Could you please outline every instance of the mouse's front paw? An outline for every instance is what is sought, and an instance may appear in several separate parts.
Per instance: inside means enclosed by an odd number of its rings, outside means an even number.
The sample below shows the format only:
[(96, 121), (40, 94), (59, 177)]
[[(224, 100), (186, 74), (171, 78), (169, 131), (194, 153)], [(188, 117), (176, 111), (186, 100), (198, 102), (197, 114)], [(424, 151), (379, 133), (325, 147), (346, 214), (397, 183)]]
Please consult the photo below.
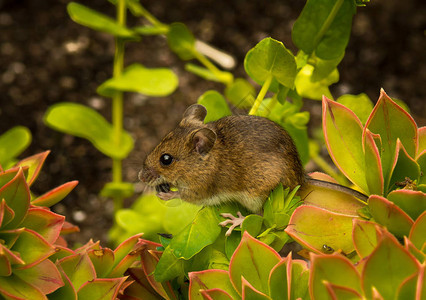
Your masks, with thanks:
[(225, 226), (231, 224), (230, 228), (226, 231), (225, 235), (228, 236), (230, 236), (232, 232), (236, 227), (241, 226), (241, 225), (245, 218), (238, 210), (237, 214), (238, 218), (233, 215), (229, 213), (221, 213), (221, 216), (228, 219), (218, 224), (224, 227)]

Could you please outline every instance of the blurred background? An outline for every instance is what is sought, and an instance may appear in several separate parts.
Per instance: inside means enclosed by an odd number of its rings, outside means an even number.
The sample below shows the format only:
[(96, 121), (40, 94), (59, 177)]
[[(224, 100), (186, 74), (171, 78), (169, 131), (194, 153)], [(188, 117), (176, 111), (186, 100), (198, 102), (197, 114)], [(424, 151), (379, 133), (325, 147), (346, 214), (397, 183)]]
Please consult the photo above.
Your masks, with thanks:
[[(71, 242), (85, 242), (90, 239), (106, 241), (108, 230), (112, 223), (112, 203), (97, 194), (110, 179), (111, 161), (85, 140), (60, 133), (45, 126), (42, 120), (45, 112), (50, 105), (64, 101), (83, 103), (95, 109), (110, 121), (110, 100), (96, 94), (96, 87), (111, 76), (114, 42), (110, 35), (92, 31), (73, 22), (65, 11), (69, 0), (0, 0), (0, 134), (17, 125), (23, 125), (31, 130), (33, 137), (30, 147), (22, 154), (22, 158), (48, 149), (52, 151), (33, 189), (34, 193), (42, 193), (67, 181), (77, 180), (81, 183), (66, 199), (53, 208), (57, 212), (66, 215), (67, 219), (80, 227), (81, 232), (70, 237)], [(402, 1), (374, 0), (365, 7), (358, 8), (346, 54), (339, 66), (340, 81), (330, 88), (335, 97), (348, 93), (353, 94), (365, 93), (375, 102), (382, 87), (391, 96), (405, 101), (419, 126), (426, 126), (426, 57), (425, 52), (426, 6), (422, 0)], [(243, 63), (245, 54), (262, 39), (269, 36), (281, 41), (291, 50), (295, 50), (291, 40), (291, 29), (306, 1), (285, 0), (253, 1), (233, 0), (229, 1), (163, 0), (141, 0), (141, 4), (164, 23), (184, 22), (197, 38), (231, 54), (238, 63), (232, 72), (236, 76), (246, 78)], [(144, 157), (159, 140), (178, 123), (185, 108), (196, 101), (199, 96), (211, 88), (223, 92), (223, 85), (207, 81), (185, 71), (183, 62), (170, 51), (164, 38), (155, 36), (143, 38), (142, 42), (126, 44), (125, 65), (137, 62), (149, 67), (171, 67), (179, 77), (179, 87), (171, 96), (164, 98), (150, 98), (137, 94), (125, 94), (124, 127), (135, 138), (135, 149), (123, 163), (125, 181), (137, 183), (137, 174)], [(306, 99), (304, 109), (311, 112), (310, 128), (318, 127), (321, 120), (321, 102)], [(106, 0), (91, 0), (81, 3), (115, 18), (115, 8)], [(140, 25), (142, 21), (128, 14), (128, 23), (133, 26)], [(133, 199), (128, 199), (125, 205), (130, 205)]]

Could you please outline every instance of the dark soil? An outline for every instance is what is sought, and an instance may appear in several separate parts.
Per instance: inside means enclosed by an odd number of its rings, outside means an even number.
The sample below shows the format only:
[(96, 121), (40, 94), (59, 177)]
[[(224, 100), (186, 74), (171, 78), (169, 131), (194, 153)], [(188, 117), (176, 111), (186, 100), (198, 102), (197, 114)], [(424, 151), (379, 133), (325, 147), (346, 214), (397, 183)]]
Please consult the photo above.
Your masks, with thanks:
[[(52, 151), (34, 188), (34, 193), (42, 193), (67, 181), (78, 179), (81, 184), (63, 201), (53, 208), (57, 212), (66, 215), (68, 220), (80, 226), (82, 232), (70, 236), (70, 242), (86, 242), (91, 238), (107, 242), (107, 232), (112, 223), (112, 202), (97, 196), (103, 185), (110, 180), (111, 162), (85, 140), (62, 134), (45, 126), (41, 120), (49, 105), (63, 101), (79, 102), (94, 108), (110, 120), (110, 100), (96, 95), (96, 87), (111, 76), (114, 42), (109, 35), (92, 31), (71, 21), (66, 12), (67, 0), (0, 0), (0, 134), (16, 125), (28, 126), (33, 135), (32, 145), (21, 157), (28, 156), (48, 149)], [(356, 94), (364, 92), (376, 101), (382, 86), (390, 96), (404, 100), (409, 106), (419, 126), (426, 124), (425, 88), (426, 78), (425, 49), (426, 8), (422, 0), (398, 1), (373, 0), (367, 7), (358, 8), (349, 45), (344, 59), (339, 67), (341, 81), (331, 88), (336, 97), (344, 93)], [(231, 1), (158, 0), (142, 2), (157, 18), (166, 23), (178, 21), (186, 23), (197, 37), (233, 55), (238, 63), (233, 74), (245, 77), (242, 62), (247, 51), (263, 38), (269, 36), (282, 41), (291, 50), (295, 50), (291, 40), (291, 27), (304, 5), (304, 1), (277, 0), (261, 1)], [(158, 37), (147, 37), (140, 43), (129, 44), (126, 49), (126, 64), (138, 62), (149, 67), (171, 67), (180, 77), (179, 89), (172, 95), (164, 98), (149, 98), (134, 94), (125, 95), (125, 127), (135, 138), (135, 149), (124, 163), (124, 180), (137, 183), (137, 173), (144, 156), (179, 120), (184, 109), (208, 89), (223, 90), (223, 86), (203, 80), (184, 71), (184, 64), (168, 49), (165, 39)], [(114, 7), (105, 0), (93, 0), (83, 3), (114, 17)], [(320, 102), (306, 100), (306, 107), (311, 113), (311, 126), (317, 126), (320, 121)], [(141, 24), (141, 20), (136, 20), (129, 16), (129, 22), (133, 25)]]

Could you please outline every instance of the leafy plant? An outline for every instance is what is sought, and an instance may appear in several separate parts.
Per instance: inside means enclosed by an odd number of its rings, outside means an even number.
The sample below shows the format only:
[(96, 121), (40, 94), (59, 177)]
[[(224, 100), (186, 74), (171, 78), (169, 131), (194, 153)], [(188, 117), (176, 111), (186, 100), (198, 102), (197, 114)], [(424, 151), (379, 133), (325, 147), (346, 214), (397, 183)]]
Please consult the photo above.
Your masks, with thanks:
[(20, 155), (29, 145), (31, 142), (31, 133), (28, 128), (21, 126), (17, 126), (0, 135), (0, 165), (7, 169), (13, 166), (17, 161), (16, 157)]

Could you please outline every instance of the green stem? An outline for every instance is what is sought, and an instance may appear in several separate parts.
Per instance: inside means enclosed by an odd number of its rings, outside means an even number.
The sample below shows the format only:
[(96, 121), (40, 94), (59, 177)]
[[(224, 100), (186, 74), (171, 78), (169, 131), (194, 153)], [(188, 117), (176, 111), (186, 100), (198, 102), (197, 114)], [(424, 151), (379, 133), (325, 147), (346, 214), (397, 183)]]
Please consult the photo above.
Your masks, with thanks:
[(154, 16), (141, 5), (140, 6), (140, 15), (147, 19), (151, 24), (157, 27), (160, 26), (164, 26), (164, 24), (162, 23)]
[(249, 113), (251, 115), (257, 114), (256, 113), (268, 90), (272, 82), (273, 76), (271, 75), (269, 75), (266, 79), (260, 91), (255, 100), (255, 102), (252, 107)]
[(193, 51), (192, 53), (197, 60), (202, 64), (216, 76), (222, 82), (227, 85), (228, 85), (232, 82), (230, 82), (223, 80), (224, 78), (224, 76), (222, 76), (222, 71), (217, 68), (211, 61), (202, 54), (197, 51)]
[[(112, 99), (112, 114), (113, 136), (113, 141), (117, 146), (121, 143), (123, 128), (123, 92), (116, 92)], [(113, 66), (113, 78), (121, 77), (124, 63), (124, 47), (125, 43), (123, 39), (119, 37), (115, 37), (115, 52)], [(114, 183), (118, 183), (122, 182), (122, 160), (113, 158), (112, 167), (112, 180)], [(117, 5), (117, 22), (121, 25), (125, 26), (126, 20), (126, 5), (125, 0), (118, 0)], [(114, 210), (116, 211), (122, 207), (122, 199), (118, 197), (114, 199)]]

